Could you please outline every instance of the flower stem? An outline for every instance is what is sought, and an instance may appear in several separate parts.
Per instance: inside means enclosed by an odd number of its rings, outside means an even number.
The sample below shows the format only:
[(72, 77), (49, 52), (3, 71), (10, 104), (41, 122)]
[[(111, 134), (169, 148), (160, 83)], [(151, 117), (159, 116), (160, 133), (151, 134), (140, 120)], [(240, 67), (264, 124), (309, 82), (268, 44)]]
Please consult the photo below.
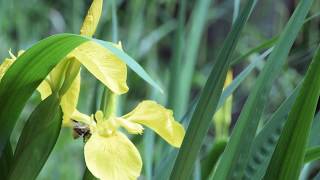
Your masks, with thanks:
[(114, 115), (116, 108), (116, 94), (115, 94), (108, 89), (109, 88), (104, 88), (101, 101), (100, 108), (103, 112), (105, 120), (106, 119), (107, 119), (113, 115)]

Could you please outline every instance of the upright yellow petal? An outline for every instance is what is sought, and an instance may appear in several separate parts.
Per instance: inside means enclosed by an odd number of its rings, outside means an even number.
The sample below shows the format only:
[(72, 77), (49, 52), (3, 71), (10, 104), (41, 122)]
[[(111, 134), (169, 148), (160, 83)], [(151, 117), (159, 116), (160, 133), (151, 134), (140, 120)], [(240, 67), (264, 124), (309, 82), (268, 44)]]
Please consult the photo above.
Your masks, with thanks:
[(138, 105), (133, 111), (126, 115), (121, 117), (129, 121), (145, 125), (153, 130), (174, 147), (180, 147), (185, 134), (185, 130), (181, 124), (174, 120), (173, 113), (172, 111), (167, 109), (153, 101), (144, 101)]
[(102, 10), (103, 0), (93, 0), (93, 1), (89, 9), (82, 26), (80, 32), (81, 35), (83, 35), (91, 37), (95, 33), (101, 14)]
[(142, 161), (139, 153), (135, 146), (131, 142), (125, 135), (120, 132), (116, 132), (116, 133), (108, 137), (101, 136), (97, 133), (92, 134), (88, 141), (85, 145), (84, 149), (85, 161), (88, 168), (93, 175), (100, 179), (105, 180), (134, 180), (138, 178), (140, 174), (142, 166)]
[[(230, 95), (226, 100), (224, 104), (215, 114), (213, 120), (214, 120), (215, 128), (216, 138), (228, 138), (229, 134), (229, 130), (232, 117), (232, 95)], [(225, 88), (228, 86), (232, 83), (233, 77), (232, 70), (229, 70), (225, 81), (224, 88)]]
[(78, 74), (65, 94), (62, 96), (60, 104), (63, 112), (63, 124), (67, 126), (68, 125), (70, 125), (71, 121), (70, 119), (72, 115), (76, 109), (78, 101), (80, 90), (80, 73), (78, 73)]
[(0, 81), (4, 75), (11, 65), (13, 64), (14, 60), (8, 58), (4, 60), (0, 66)]
[(74, 50), (69, 56), (73, 56), (90, 72), (105, 85), (112, 91), (116, 94), (122, 94), (128, 92), (128, 87), (126, 83), (127, 75), (127, 68), (125, 63), (120, 59), (105, 48), (94, 42), (90, 41), (85, 43), (84, 43)]
[(42, 100), (46, 99), (48, 96), (52, 94), (51, 86), (50, 85), (48, 81), (49, 80), (44, 80), (39, 86), (37, 89), (38, 92), (40, 93), (41, 99)]

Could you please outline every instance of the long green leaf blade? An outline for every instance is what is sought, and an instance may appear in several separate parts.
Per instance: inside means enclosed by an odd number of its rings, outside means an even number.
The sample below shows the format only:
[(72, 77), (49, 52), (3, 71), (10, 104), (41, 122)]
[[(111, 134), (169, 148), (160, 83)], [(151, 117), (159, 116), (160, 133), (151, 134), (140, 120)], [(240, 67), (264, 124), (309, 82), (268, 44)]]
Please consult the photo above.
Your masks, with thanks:
[(259, 133), (254, 139), (250, 152), (248, 163), (245, 170), (244, 179), (253, 180), (262, 179), (267, 169), (273, 153), (281, 133), (284, 124), (287, 119), (290, 110), (295, 100), (299, 90), (302, 84), (300, 84), (294, 91), (281, 105), (277, 110), (271, 117), (267, 122), (267, 123)]
[(320, 80), (319, 76), (320, 70), (320, 45), (313, 60), (309, 67), (301, 89), (297, 98), (290, 113), (282, 133), (281, 134), (279, 140), (264, 179), (268, 180), (287, 179), (298, 179), (300, 172), (301, 168), (303, 164), (309, 134), (312, 122), (315, 112), (320, 93)]
[[(269, 55), (272, 49), (270, 49), (265, 52), (259, 56), (254, 59), (253, 60), (241, 73), (239, 73), (237, 77), (233, 80), (231, 84), (224, 89), (219, 99), (219, 100), (217, 108), (218, 110), (224, 103), (229, 96), (234, 93), (234, 92), (250, 74), (265, 57)], [(169, 156), (167, 156), (166, 160), (162, 162), (156, 170), (156, 173), (155, 178), (158, 179), (168, 179), (169, 177), (168, 173), (172, 170), (173, 166), (173, 164), (177, 156), (178, 151), (179, 150), (175, 149), (170, 152)], [(190, 117), (195, 108), (198, 98), (196, 98), (195, 102), (188, 108), (188, 112), (186, 113), (182, 119), (183, 124), (184, 124), (187, 128), (190, 120)]]
[(235, 24), (227, 38), (215, 63), (211, 72), (208, 80), (201, 95), (199, 102), (194, 112), (184, 140), (180, 150), (173, 169), (171, 173), (171, 179), (175, 180), (178, 179), (187, 179), (192, 171), (192, 169), (203, 140), (207, 132), (210, 123), (216, 108), (218, 104), (218, 101), (221, 95), (223, 86), (226, 76), (231, 60), (232, 55), (239, 38), (241, 31), (249, 17), (255, 4), (256, 0), (249, 0), (245, 8), (235, 23)]
[(299, 1), (301, 2), (293, 14), (276, 44), (273, 51), (269, 57), (263, 70), (260, 74), (253, 89), (248, 98), (239, 117), (226, 148), (211, 179), (230, 179), (241, 178), (244, 172), (245, 167), (248, 160), (249, 153), (263, 109), (266, 102), (268, 93), (271, 89), (274, 80), (280, 72), (283, 64), (289, 53), (289, 51), (297, 35), (312, 4), (313, 0)]
[[(202, 35), (207, 21), (206, 17), (210, 7), (212, 0), (199, 0), (195, 2), (195, 7), (193, 12), (191, 16), (190, 26), (190, 32), (180, 35), (185, 35), (185, 44), (181, 45), (181, 43), (177, 53), (181, 53), (183, 54), (177, 54), (175, 58), (183, 58), (174, 60), (175, 61), (179, 61), (174, 65), (178, 65), (175, 68), (180, 74), (172, 73), (176, 76), (171, 79), (171, 86), (173, 82), (177, 85), (174, 86), (175, 90), (169, 93), (173, 93), (171, 96), (170, 104), (173, 105), (173, 109), (175, 113), (177, 118), (181, 118), (181, 117), (185, 112), (187, 108), (189, 100), (189, 96), (191, 88), (193, 73), (194, 75), (195, 64), (197, 60), (197, 56), (199, 49)], [(178, 43), (184, 42), (180, 40)], [(187, 2), (180, 2), (185, 4)], [(184, 52), (178, 52), (185, 50)]]
[(49, 97), (40, 103), (31, 115), (25, 125), (22, 132), (17, 145), (14, 155), (13, 163), (10, 170), (9, 180), (16, 180), (35, 179), (45, 163), (51, 152), (53, 148), (56, 143), (61, 128), (62, 118), (62, 112), (59, 105), (60, 104), (60, 100), (57, 94), (54, 94)]

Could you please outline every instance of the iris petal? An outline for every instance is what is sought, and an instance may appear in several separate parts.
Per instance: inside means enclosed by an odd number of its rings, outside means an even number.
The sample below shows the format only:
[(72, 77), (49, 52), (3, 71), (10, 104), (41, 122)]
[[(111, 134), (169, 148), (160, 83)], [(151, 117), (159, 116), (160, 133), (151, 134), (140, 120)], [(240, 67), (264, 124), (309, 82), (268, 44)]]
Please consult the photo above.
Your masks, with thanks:
[(173, 113), (172, 111), (167, 109), (153, 101), (144, 101), (138, 105), (133, 111), (126, 115), (121, 117), (129, 121), (145, 125), (153, 130), (174, 147), (180, 147), (185, 134), (185, 130), (181, 124), (174, 120)]
[(126, 83), (127, 75), (127, 68), (125, 63), (112, 53), (108, 50), (96, 43), (91, 41), (90, 41), (81, 45), (73, 51), (71, 52), (70, 56), (73, 56), (91, 73), (105, 85), (113, 92), (116, 94), (122, 94), (128, 91), (128, 87)]
[(84, 152), (86, 164), (91, 173), (98, 178), (104, 180), (133, 180), (138, 178), (140, 174), (142, 166), (142, 161), (139, 152), (129, 139), (125, 135), (120, 132), (116, 132), (112, 135), (107, 137), (102, 136), (97, 133), (92, 134), (88, 141), (85, 145)]
[(70, 119), (72, 115), (76, 109), (79, 97), (80, 89), (80, 71), (70, 86), (66, 93), (62, 96), (60, 104), (63, 112), (63, 124), (66, 125), (70, 125), (71, 121)]
[(89, 36), (90, 37), (94, 34), (100, 18), (102, 10), (103, 2), (103, 0), (93, 0), (93, 1), (89, 9), (82, 26), (80, 32), (81, 35)]

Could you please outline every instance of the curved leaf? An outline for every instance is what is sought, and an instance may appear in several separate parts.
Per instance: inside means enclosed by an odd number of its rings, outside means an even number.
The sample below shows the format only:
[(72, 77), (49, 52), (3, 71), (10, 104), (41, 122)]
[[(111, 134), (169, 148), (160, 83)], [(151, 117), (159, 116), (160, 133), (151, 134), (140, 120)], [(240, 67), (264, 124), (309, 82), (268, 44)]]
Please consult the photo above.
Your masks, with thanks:
[(298, 179), (302, 165), (303, 165), (304, 157), (307, 145), (312, 122), (315, 112), (320, 93), (320, 80), (319, 76), (320, 70), (320, 46), (319, 46), (312, 62), (310, 65), (304, 80), (302, 87), (290, 113), (287, 121), (281, 134), (264, 179), (268, 180), (287, 179)]
[(300, 1), (300, 5), (296, 9), (279, 38), (274, 48), (256, 82), (243, 108), (233, 131), (230, 139), (213, 175), (210, 179), (229, 179), (242, 178), (248, 160), (250, 148), (253, 142), (262, 112), (267, 101), (268, 94), (271, 89), (273, 81), (281, 71), (284, 63), (295, 40), (307, 14), (312, 4), (313, 0)]
[(40, 84), (42, 81), (61, 59), (62, 59), (72, 50), (84, 42), (89, 40), (86, 38), (81, 36), (69, 34), (61, 34), (57, 35), (54, 35), (39, 42), (30, 48), (16, 60), (16, 61), (8, 70), (1, 81), (0, 86), (0, 101), (1, 99), (0, 108), (0, 156), (2, 156), (4, 148), (8, 142), (9, 138), (17, 120), (25, 104), (32, 94)]
[(204, 88), (201, 94), (200, 99), (197, 105), (193, 114), (180, 150), (179, 151), (173, 170), (172, 170), (170, 179), (176, 180), (177, 179), (188, 179), (191, 173), (199, 151), (203, 141), (205, 137), (213, 116), (218, 104), (218, 102), (222, 92), (223, 86), (231, 60), (232, 55), (241, 33), (241, 31), (248, 19), (257, 0), (249, 0), (241, 14), (235, 23), (231, 31), (228, 35), (222, 48), (219, 54)]
[(59, 106), (60, 100), (57, 94), (53, 94), (39, 104), (33, 112), (26, 123), (20, 136), (14, 155), (13, 162), (10, 169), (10, 174), (8, 180), (23, 180), (28, 179), (32, 180), (36, 178), (41, 169), (45, 163), (54, 146), (56, 143), (61, 128), (62, 118), (62, 112)]

